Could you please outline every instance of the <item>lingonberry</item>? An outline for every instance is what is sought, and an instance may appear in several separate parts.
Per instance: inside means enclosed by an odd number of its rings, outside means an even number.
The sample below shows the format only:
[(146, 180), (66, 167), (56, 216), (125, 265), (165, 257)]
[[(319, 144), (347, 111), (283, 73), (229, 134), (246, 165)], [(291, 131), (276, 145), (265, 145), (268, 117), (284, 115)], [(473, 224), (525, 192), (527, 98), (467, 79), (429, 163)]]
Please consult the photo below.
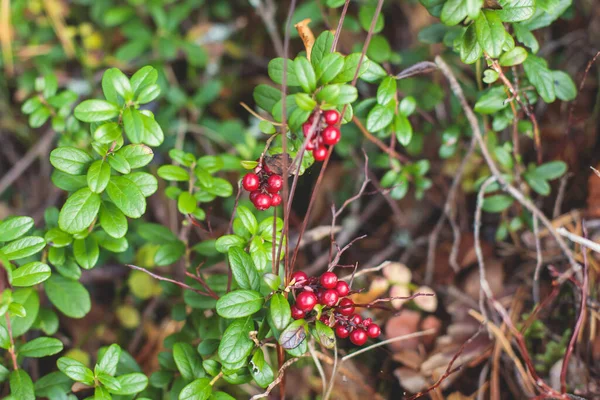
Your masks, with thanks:
[(327, 148), (323, 146), (321, 146), (316, 148), (312, 151), (314, 159), (317, 161), (324, 161), (327, 155)]
[(338, 306), (338, 311), (343, 315), (348, 316), (354, 313), (355, 310), (354, 303), (351, 299), (347, 298), (343, 298), (340, 302)]
[(245, 190), (250, 192), (254, 191), (258, 189), (260, 185), (260, 180), (258, 176), (254, 173), (248, 173), (243, 177), (242, 184)]
[(350, 288), (348, 284), (344, 281), (338, 281), (336, 284), (335, 288), (338, 293), (338, 294), (340, 297), (344, 297), (348, 295), (350, 291)]
[(326, 124), (331, 126), (335, 125), (339, 122), (340, 118), (340, 113), (335, 110), (329, 110), (325, 111), (323, 116)]
[(338, 281), (338, 279), (335, 273), (331, 272), (327, 272), (323, 273), (320, 278), (320, 282), (323, 287), (327, 289), (331, 289), (335, 288)]
[(358, 325), (362, 322), (362, 318), (361, 316), (357, 314), (354, 314), (350, 316), (349, 320), (356, 325)]
[(299, 319), (304, 318), (305, 314), (305, 312), (301, 310), (297, 307), (294, 305), (292, 305), (291, 308), (291, 314), (292, 318), (297, 319)]
[(306, 143), (306, 150), (313, 151), (314, 151), (316, 147), (315, 142), (316, 141), (312, 140)]
[(323, 323), (328, 326), (331, 326), (331, 319), (329, 315), (323, 314), (322, 316), (321, 314), (320, 321)]
[[(303, 133), (304, 137), (308, 137), (312, 127), (312, 122), (309, 123), (307, 120), (302, 126)], [(312, 136), (314, 137), (316, 132), (316, 128), (315, 131)]]
[(296, 302), (296, 307), (305, 312), (311, 311), (318, 302), (317, 296), (313, 292), (305, 291), (297, 295)]
[(256, 199), (261, 193), (260, 191), (256, 190), (252, 192), (251, 192), (249, 196), (249, 198), (253, 204), (255, 203)]
[(320, 297), (320, 303), (326, 306), (331, 307), (335, 306), (339, 299), (338, 292), (332, 289), (328, 289), (323, 292)]
[(257, 209), (262, 211), (268, 209), (272, 204), (272, 200), (270, 195), (259, 193), (255, 198), (253, 202), (255, 206)]
[(294, 280), (296, 284), (301, 284), (307, 281), (308, 279), (308, 277), (306, 273), (302, 271), (296, 271), (291, 275), (291, 279), (293, 282)]
[(267, 190), (271, 193), (276, 193), (280, 191), (283, 187), (283, 180), (281, 176), (277, 175), (272, 175), (268, 178), (267, 183)]
[(366, 327), (370, 326), (372, 324), (372, 320), (371, 318), (367, 318), (363, 320), (362, 323), (363, 326)]
[(335, 328), (335, 332), (338, 337), (341, 338), (346, 338), (350, 335), (350, 331), (346, 326), (338, 324), (336, 324)]
[(361, 346), (367, 342), (368, 336), (366, 331), (362, 329), (354, 329), (350, 335), (350, 339), (352, 343), (358, 346)]
[(276, 193), (272, 195), (272, 206), (276, 206), (280, 205), (282, 201), (282, 196)]
[(327, 126), (323, 131), (321, 135), (324, 144), (329, 145), (333, 145), (337, 144), (340, 140), (341, 136), (340, 130), (337, 127), (333, 126)]
[(371, 338), (376, 338), (381, 334), (381, 330), (379, 326), (377, 324), (371, 323), (367, 328), (367, 335)]

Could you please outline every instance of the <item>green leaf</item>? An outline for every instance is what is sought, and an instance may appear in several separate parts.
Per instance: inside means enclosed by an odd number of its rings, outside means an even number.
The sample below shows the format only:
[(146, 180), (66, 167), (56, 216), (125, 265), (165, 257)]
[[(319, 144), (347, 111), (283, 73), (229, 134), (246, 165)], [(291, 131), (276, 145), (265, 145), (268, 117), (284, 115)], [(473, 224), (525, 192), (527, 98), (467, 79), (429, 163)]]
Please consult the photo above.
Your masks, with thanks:
[(60, 397), (52, 398), (52, 393), (69, 393), (73, 382), (72, 380), (60, 371), (56, 371), (48, 374), (37, 380), (34, 385), (36, 397), (48, 397), (53, 400), (66, 399), (66, 397)]
[(120, 346), (116, 344), (111, 344), (108, 348), (104, 353), (98, 362), (96, 369), (109, 375), (112, 376), (116, 375), (118, 365), (122, 350)]
[[(21, 305), (27, 316), (21, 317), (14, 315), (10, 315), (10, 322), (11, 324), (13, 337), (17, 337), (22, 335), (30, 329), (38, 316), (40, 302), (38, 292), (31, 288), (23, 288), (14, 290), (12, 297), (13, 297), (13, 301), (12, 305)], [(0, 321), (0, 326), (6, 327), (7, 326), (5, 318), (1, 318)]]
[(561, 161), (551, 161), (536, 167), (534, 171), (536, 176), (543, 179), (548, 180), (553, 180), (558, 178), (564, 175), (567, 170), (567, 166), (565, 162)]
[(50, 154), (50, 162), (56, 169), (72, 175), (77, 175), (85, 173), (87, 167), (92, 160), (92, 159), (85, 151), (72, 147), (65, 146), (63, 147), (59, 147), (53, 150)]
[(142, 114), (137, 110), (129, 106), (123, 113), (122, 118), (125, 132), (129, 140), (133, 143), (141, 143), (143, 138), (144, 132), (144, 127), (142, 119)]
[(82, 363), (78, 361), (71, 358), (66, 357), (62, 357), (57, 360), (57, 365), (60, 371), (62, 372), (70, 378), (78, 382), (81, 382), (89, 386), (94, 386), (94, 376), (93, 372)]
[(30, 116), (28, 121), (30, 126), (33, 128), (38, 128), (40, 127), (47, 121), (51, 114), (48, 108), (44, 106), (42, 106), (34, 111)]
[[(269, 62), (268, 67), (268, 74), (271, 79), (276, 83), (281, 85), (283, 80), (284, 68), (284, 58), (275, 58)], [(288, 59), (286, 65), (287, 76), (286, 81), (287, 86), (301, 86), (295, 71), (295, 62)]]
[(483, 50), (487, 52), (489, 56), (495, 58), (500, 56), (505, 39), (505, 35), (506, 33), (501, 19), (499, 15), (496, 11), (487, 10), (483, 10), (475, 22), (475, 24), (477, 39)]
[(251, 317), (247, 317), (234, 320), (227, 328), (224, 333), (219, 344), (218, 353), (219, 356), (222, 361), (230, 363), (236, 363), (246, 358), (250, 353), (254, 346), (254, 342), (249, 338), (249, 334), (254, 328), (254, 323)]
[(277, 102), (281, 101), (281, 91), (273, 87), (264, 84), (260, 84), (256, 86), (253, 92), (253, 97), (256, 104), (264, 110), (270, 113)]
[(353, 80), (359, 66), (360, 61), (360, 67), (357, 78), (360, 78), (369, 68), (370, 60), (365, 55), (363, 58), (361, 53), (353, 53), (345, 57), (344, 62), (344, 66), (340, 73), (336, 77), (331, 83), (345, 83), (349, 82)]
[(297, 348), (306, 338), (306, 331), (307, 327), (305, 319), (298, 319), (289, 324), (286, 329), (283, 330), (279, 338), (279, 342), (283, 348), (287, 350), (291, 350)]
[(136, 172), (128, 175), (127, 178), (133, 182), (139, 189), (142, 193), (144, 197), (148, 197), (155, 193), (158, 188), (158, 182), (156, 178), (152, 175), (148, 173), (142, 172)]
[(264, 358), (264, 354), (262, 350), (258, 349), (254, 354), (251, 360), (249, 367), (250, 372), (252, 376), (255, 381), (260, 387), (265, 388), (274, 380), (274, 373), (270, 365), (266, 362)]
[[(362, 5), (359, 10), (358, 15), (359, 21), (363, 29), (368, 32), (369, 31), (374, 17), (376, 12), (376, 7), (371, 5)], [(383, 14), (379, 13), (372, 33), (378, 33), (382, 31), (384, 27), (384, 23)]]
[(299, 84), (306, 93), (312, 93), (316, 88), (316, 75), (311, 64), (306, 57), (302, 56), (298, 56), (294, 61), (294, 70)]
[(180, 400), (207, 400), (211, 397), (212, 391), (212, 386), (209, 378), (202, 378), (193, 381), (184, 387), (181, 391), (178, 398)]
[(145, 166), (151, 162), (153, 158), (153, 152), (151, 148), (143, 144), (131, 144), (122, 147), (117, 153), (118, 154), (126, 159), (131, 169), (135, 169), (140, 168)]
[(155, 264), (159, 266), (163, 266), (172, 264), (180, 259), (184, 255), (185, 251), (185, 244), (180, 241), (176, 241), (161, 245), (154, 256), (154, 260)]
[[(111, 396), (109, 391), (108, 386), (106, 383), (106, 379), (102, 379), (99, 375), (98, 378), (99, 384), (103, 385), (101, 386), (96, 386), (94, 389), (94, 400), (112, 400), (112, 396)], [(111, 379), (113, 379), (113, 383), (115, 382), (114, 378)]]
[(109, 180), (110, 180), (111, 170), (110, 166), (102, 160), (97, 160), (92, 163), (88, 170), (87, 175), (87, 180), (88, 186), (92, 192), (97, 193), (102, 193), (108, 184)]
[(233, 276), (236, 282), (241, 289), (246, 289), (259, 290), (260, 286), (260, 277), (250, 256), (240, 247), (231, 247), (228, 251), (229, 261)]
[(522, 47), (514, 47), (513, 49), (503, 54), (502, 55), (499, 60), (500, 65), (506, 67), (511, 66), (518, 65), (524, 62), (528, 55), (527, 51)]
[(551, 192), (551, 188), (548, 182), (544, 179), (538, 176), (534, 173), (528, 173), (530, 172), (524, 174), (525, 180), (532, 189), (539, 194), (544, 196), (548, 196)]
[(322, 88), (317, 94), (317, 100), (323, 102), (330, 104), (336, 104), (340, 95), (342, 85), (336, 84), (331, 84)]
[(142, 113), (141, 116), (144, 130), (143, 131), (142, 142), (150, 146), (156, 147), (161, 145), (164, 140), (164, 134), (159, 124), (155, 121), (154, 117)]
[(22, 236), (30, 230), (34, 225), (34, 221), (31, 217), (25, 216), (16, 216), (0, 222), (0, 242), (6, 242), (14, 240)]
[(552, 71), (552, 76), (553, 78), (556, 95), (559, 99), (565, 101), (569, 101), (574, 100), (577, 96), (577, 89), (574, 82), (568, 74), (562, 71)]
[(42, 103), (39, 97), (35, 96), (37, 97), (32, 97), (23, 103), (21, 110), (24, 114), (30, 114), (34, 112), (42, 106)]
[(12, 272), (12, 285), (18, 287), (26, 287), (38, 284), (48, 279), (52, 273), (49, 266), (40, 262), (31, 262), (19, 267)]
[(393, 126), (394, 132), (400, 144), (407, 146), (411, 142), (413, 135), (413, 129), (411, 124), (407, 117), (403, 114), (399, 113), (394, 116)]
[(33, 383), (30, 377), (25, 370), (19, 369), (11, 372), (10, 377), (10, 392), (12, 396), (15, 400), (35, 400), (35, 396)]
[(158, 168), (157, 172), (159, 177), (168, 181), (178, 181), (187, 182), (190, 178), (189, 173), (183, 168), (179, 166), (171, 165), (165, 165)]
[(544, 60), (536, 56), (529, 55), (523, 64), (524, 69), (527, 76), (530, 81), (535, 87), (542, 98), (546, 103), (552, 103), (556, 98), (555, 86), (552, 72), (548, 69)]
[(131, 77), (130, 81), (132, 89), (136, 96), (142, 90), (151, 85), (155, 84), (158, 78), (158, 73), (156, 69), (150, 66), (145, 66), (139, 70)]
[(375, 62), (382, 63), (390, 61), (392, 56), (392, 52), (391, 47), (387, 39), (382, 35), (374, 35), (371, 39), (366, 53), (370, 60), (372, 60)]
[(264, 303), (264, 299), (260, 293), (252, 290), (235, 290), (219, 298), (216, 304), (216, 310), (219, 316), (226, 318), (239, 318), (251, 315), (261, 309)]
[(101, 204), (100, 196), (92, 191), (88, 188), (83, 188), (74, 193), (68, 198), (60, 212), (59, 217), (59, 227), (65, 232), (73, 234), (80, 232), (89, 227), (96, 217)]
[(244, 227), (251, 235), (255, 235), (258, 230), (258, 223), (254, 215), (248, 208), (240, 205), (237, 209), (237, 217)]
[(460, 56), (462, 61), (467, 64), (472, 64), (476, 62), (480, 58), (483, 53), (483, 49), (479, 43), (477, 37), (476, 29), (475, 24), (471, 24), (466, 30), (462, 38), (460, 49)]
[(52, 275), (48, 280), (44, 282), (44, 287), (49, 300), (64, 314), (72, 318), (82, 318), (90, 311), (91, 307), (90, 295), (83, 285), (76, 281), (71, 280), (58, 275)]
[(0, 248), (0, 254), (4, 255), (9, 261), (28, 257), (37, 253), (45, 247), (46, 243), (43, 238), (35, 236), (26, 236), (11, 242)]
[(334, 347), (336, 342), (334, 333), (332, 329), (328, 326), (320, 321), (316, 321), (314, 329), (312, 331), (313, 336), (317, 339), (318, 342), (325, 347), (330, 349)]
[(507, 195), (503, 195), (493, 195), (485, 198), (482, 206), (482, 209), (487, 212), (494, 213), (498, 213), (503, 211), (509, 207), (515, 201), (512, 197)]
[(48, 337), (40, 337), (32, 340), (26, 343), (20, 347), (18, 352), (20, 356), (36, 358), (44, 357), (56, 354), (63, 350), (63, 345), (61, 341), (57, 339)]
[(537, 53), (539, 49), (539, 44), (536, 38), (532, 32), (519, 24), (512, 24), (514, 32), (518, 41), (522, 43), (526, 46), (530, 48), (533, 54)]
[(149, 86), (140, 91), (140, 92), (136, 99), (138, 103), (142, 104), (146, 104), (149, 103), (154, 100), (160, 95), (161, 91), (160, 86), (156, 84), (153, 84)]
[(377, 94), (377, 103), (383, 106), (385, 106), (394, 99), (397, 89), (397, 84), (396, 80), (392, 77), (388, 77), (384, 78), (378, 87)]
[(190, 193), (185, 191), (179, 194), (177, 204), (178, 210), (183, 214), (191, 214), (196, 210), (197, 206), (197, 201), (194, 196)]
[(58, 315), (51, 310), (42, 308), (39, 311), (37, 319), (35, 322), (34, 327), (41, 330), (48, 335), (53, 335), (57, 332), (59, 324)]
[(82, 273), (80, 268), (74, 260), (70, 259), (66, 259), (62, 265), (54, 264), (55, 267), (59, 274), (69, 279), (73, 280), (77, 280), (81, 277), (81, 273)]
[(286, 298), (281, 293), (277, 293), (272, 296), (270, 301), (270, 305), (269, 310), (271, 320), (274, 324), (275, 328), (281, 331), (288, 325), (291, 319), (291, 311), (290, 306)]
[(51, 176), (52, 183), (56, 186), (61, 189), (69, 192), (73, 192), (83, 188), (87, 188), (87, 180), (85, 175), (78, 175), (76, 176), (68, 174), (58, 170), (54, 170)]
[(246, 242), (244, 239), (236, 235), (225, 235), (218, 238), (215, 242), (215, 247), (218, 252), (223, 253), (227, 253), (231, 247), (236, 246), (242, 248), (245, 246)]
[(316, 71), (317, 67), (326, 56), (331, 53), (331, 48), (333, 44), (334, 40), (334, 36), (329, 30), (325, 30), (318, 36), (314, 43), (312, 48), (310, 60)]
[(342, 70), (344, 66), (344, 57), (337, 53), (330, 53), (325, 55), (317, 65), (316, 63), (315, 69), (317, 80), (322, 84), (326, 84), (332, 81)]
[(101, 100), (86, 100), (79, 104), (74, 110), (74, 114), (76, 118), (84, 122), (96, 122), (108, 120), (118, 116), (120, 111), (117, 105)]
[(75, 259), (80, 266), (84, 269), (88, 270), (93, 268), (96, 264), (98, 260), (99, 254), (99, 249), (97, 241), (93, 237), (89, 236), (84, 239), (78, 239), (74, 241), (73, 247), (73, 251)]
[(466, 0), (466, 4), (467, 16), (472, 19), (476, 19), (479, 15), (480, 12), (483, 5), (483, 0)]
[(392, 121), (394, 117), (394, 112), (393, 108), (388, 106), (384, 106), (377, 104), (372, 108), (367, 117), (366, 128), (371, 132), (376, 132), (382, 130), (388, 126)]
[[(311, 96), (306, 93), (296, 93), (294, 96), (295, 101), (298, 106), (301, 110), (312, 112), (312, 111), (316, 106), (316, 102)], [(273, 127), (273, 132), (274, 134), (275, 129), (272, 124), (271, 127)], [(266, 121), (261, 121), (262, 124), (262, 122), (266, 122), (269, 123)]]
[(205, 373), (202, 365), (202, 361), (196, 350), (190, 345), (187, 343), (179, 342), (174, 344), (173, 349), (173, 357), (179, 371), (184, 379), (189, 380), (204, 377)]
[(128, 226), (127, 219), (120, 209), (111, 202), (103, 202), (100, 208), (99, 221), (102, 227), (107, 234), (115, 238), (122, 238), (127, 232)]
[(126, 101), (133, 99), (133, 91), (129, 80), (118, 68), (110, 68), (103, 73), (102, 83), (103, 93), (108, 101), (114, 104), (123, 104), (122, 99)]
[(106, 191), (109, 197), (116, 206), (127, 216), (131, 218), (139, 218), (145, 213), (146, 207), (146, 201), (141, 191), (132, 181), (125, 177), (121, 176), (122, 177), (112, 177), (107, 187)]
[(508, 106), (506, 94), (502, 87), (494, 87), (486, 92), (476, 103), (474, 107), (475, 111), (482, 114), (492, 114), (498, 111), (503, 109)]
[(127, 395), (132, 395), (140, 392), (144, 390), (148, 385), (148, 379), (145, 374), (136, 372), (132, 373), (126, 374), (116, 377), (116, 379), (120, 386), (120, 390), (110, 390), (111, 393), (124, 396)]
[(515, 22), (524, 21), (532, 17), (535, 11), (535, 0), (498, 0), (502, 8), (498, 12), (503, 22)]
[(443, 23), (449, 26), (453, 26), (458, 24), (464, 20), (467, 17), (468, 9), (467, 1), (463, 0), (448, 0), (443, 6), (440, 18)]

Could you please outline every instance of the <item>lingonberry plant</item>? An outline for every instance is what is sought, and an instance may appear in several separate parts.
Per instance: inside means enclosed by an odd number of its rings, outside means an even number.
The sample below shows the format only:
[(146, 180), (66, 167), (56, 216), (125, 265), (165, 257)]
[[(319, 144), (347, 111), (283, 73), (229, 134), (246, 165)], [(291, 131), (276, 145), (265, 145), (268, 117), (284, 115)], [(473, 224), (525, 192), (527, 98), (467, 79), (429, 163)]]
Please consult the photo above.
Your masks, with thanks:
[[(391, 314), (401, 307), (420, 308), (410, 301), (425, 295), (409, 280), (403, 283), (409, 295), (384, 297), (385, 290), (366, 290), (364, 276), (381, 268), (362, 270), (344, 254), (354, 242), (336, 243), (336, 219), (371, 188), (388, 202), (396, 218), (403, 215), (396, 202), (411, 193), (420, 201), (432, 186), (432, 162), (422, 154), (427, 143), (442, 160), (455, 160), (451, 167), (454, 178), (441, 221), (430, 237), (428, 261), (421, 281), (432, 283), (437, 237), (445, 218), (449, 218), (457, 235), (455, 216), (449, 213), (460, 185), (466, 193), (478, 192), (474, 241), (476, 256), (484, 272), (479, 237), (482, 211), (501, 214), (494, 230), (498, 242), (541, 223), (554, 235), (552, 226), (534, 203), (551, 194), (553, 181), (566, 174), (567, 165), (544, 152), (536, 106), (575, 99), (578, 91), (568, 73), (555, 69), (542, 55), (534, 31), (548, 26), (566, 13), (572, 0), (419, 0), (428, 12), (442, 22), (425, 26), (417, 37), (444, 55), (461, 74), (460, 85), (442, 57), (430, 61), (429, 52), (399, 54), (384, 35), (384, 0), (349, 6), (350, 0), (307, 1), (297, 11), (292, 0), (282, 39), (267, 1), (249, 1), (268, 27), (277, 57), (261, 62), (266, 76), (253, 82), (254, 108), (244, 105), (249, 123), (214, 118), (229, 115), (217, 105), (235, 84), (222, 85), (243, 69), (216, 78), (222, 52), (234, 59), (248, 51), (226, 42), (244, 23), (189, 26), (202, 1), (141, 1), (76, 2), (73, 20), (86, 10), (92, 22), (69, 28), (56, 1), (42, 2), (52, 26), (35, 27), (26, 17), (42, 18), (38, 2), (15, 1), (20, 33), (29, 33), (41, 47), (56, 30), (56, 59), (78, 57), (89, 89), (54, 73), (59, 61), (50, 57), (30, 71), (19, 97), (30, 128), (46, 127), (59, 137), (49, 154), (52, 184), (65, 193), (64, 204), (46, 208), (42, 216), (10, 216), (0, 221), (0, 349), (0, 382), (8, 382), (2, 393), (13, 399), (146, 399), (215, 400), (268, 397), (279, 384), (284, 399), (286, 376), (294, 363), (314, 363), (323, 383), (319, 397), (332, 399), (337, 365), (355, 354), (399, 340), (381, 328)], [(324, 190), (323, 177), (332, 159), (340, 159), (347, 171), (356, 162), (365, 137), (364, 183), (356, 195), (332, 193), (332, 225), (308, 232), (316, 196)], [(114, 285), (98, 314), (113, 309), (125, 333), (118, 335), (101, 325), (93, 335), (102, 339), (93, 363), (81, 348), (90, 335), (73, 336), (64, 326), (91, 314), (93, 299), (106, 289), (89, 284), (93, 269)], [(482, 271), (481, 312), (494, 311), (513, 329), (502, 306), (488, 291)], [(314, 176), (311, 198), (300, 219), (294, 217), (302, 181), (308, 186)], [(4, 70), (14, 73), (10, 34), (1, 33)], [(303, 247), (330, 238), (314, 262), (299, 253)], [(232, 14), (231, 2), (214, 2), (209, 14), (219, 20)], [(340, 229), (354, 237), (367, 222), (354, 216)], [(101, 31), (109, 33), (119, 27), (118, 41), (104, 47)], [(540, 380), (534, 381), (540, 396), (558, 394)], [(157, 314), (169, 321), (152, 330), (146, 321)], [(522, 156), (522, 142), (532, 140), (534, 150), (531, 159)], [(443, 77), (447, 78), (455, 97), (445, 97)], [(332, 363), (331, 377), (325, 377), (321, 361)], [(305, 18), (312, 10), (316, 37)], [(19, 53), (22, 58), (39, 49), (38, 44)], [(292, 19), (301, 40), (290, 38)], [(403, 227), (394, 232), (394, 242), (402, 242)], [(431, 390), (452, 373), (453, 358), (447, 371)], [(568, 259), (575, 263), (570, 250), (559, 241)], [(49, 361), (42, 366), (30, 359), (47, 357)], [(440, 80), (425, 79), (441, 69)], [(467, 165), (478, 148), (478, 162)], [(178, 81), (184, 75), (192, 87)], [(456, 244), (450, 262), (456, 263)]]

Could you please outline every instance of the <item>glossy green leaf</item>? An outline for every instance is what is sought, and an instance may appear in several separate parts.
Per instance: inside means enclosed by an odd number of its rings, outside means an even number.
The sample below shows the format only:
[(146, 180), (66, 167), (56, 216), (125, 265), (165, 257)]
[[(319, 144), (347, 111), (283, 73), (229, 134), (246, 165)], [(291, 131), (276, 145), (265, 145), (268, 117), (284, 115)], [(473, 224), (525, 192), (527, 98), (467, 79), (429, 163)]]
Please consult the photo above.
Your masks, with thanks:
[(403, 113), (399, 113), (394, 116), (393, 125), (394, 132), (400, 144), (407, 146), (411, 142), (413, 135), (413, 130), (412, 125), (407, 117)]
[(71, 358), (66, 357), (62, 357), (58, 359), (57, 364), (59, 370), (72, 379), (90, 386), (94, 386), (94, 376), (93, 372), (82, 363), (78, 361)]
[(120, 390), (111, 390), (110, 393), (123, 396), (132, 395), (143, 391), (148, 385), (148, 379), (145, 374), (136, 372), (118, 376), (116, 379), (120, 386)]
[(84, 122), (96, 122), (108, 120), (118, 116), (120, 111), (117, 105), (101, 100), (86, 100), (81, 103), (75, 108), (74, 113), (76, 118)]
[(212, 391), (212, 387), (210, 384), (211, 380), (208, 378), (202, 378), (193, 381), (184, 387), (181, 391), (179, 395), (178, 400), (207, 400), (210, 398)]
[(82, 318), (90, 311), (91, 307), (90, 295), (83, 285), (76, 281), (65, 278), (59, 275), (52, 275), (48, 280), (44, 282), (44, 287), (49, 300), (64, 314), (72, 318)]
[(227, 328), (224, 333), (219, 344), (218, 353), (221, 360), (230, 363), (235, 363), (245, 359), (250, 353), (254, 346), (254, 342), (250, 339), (249, 334), (254, 328), (254, 323), (251, 317), (247, 317), (234, 320)]
[(84, 188), (79, 190), (70, 196), (65, 203), (62, 208), (59, 215), (59, 227), (65, 232), (73, 234), (80, 232), (89, 227), (96, 217), (101, 204), (100, 196), (92, 191), (88, 188)]
[(30, 217), (26, 216), (15, 216), (0, 222), (0, 242), (6, 242), (14, 240), (22, 236), (28, 232), (32, 228), (34, 224), (34, 220)]
[(367, 117), (366, 128), (371, 132), (376, 132), (381, 130), (389, 126), (392, 121), (394, 117), (394, 112), (393, 108), (388, 106), (384, 106), (377, 104), (372, 108)]
[(501, 19), (499, 15), (496, 11), (488, 10), (483, 10), (479, 15), (475, 22), (476, 35), (479, 43), (485, 52), (491, 57), (496, 58), (501, 54), (505, 38), (505, 30)]
[(18, 351), (20, 356), (36, 358), (44, 357), (56, 354), (63, 350), (63, 345), (61, 341), (57, 339), (48, 337), (40, 337), (29, 341), (19, 348)]
[(30, 377), (26, 371), (22, 369), (11, 371), (9, 382), (10, 386), (11, 399), (12, 397), (16, 400), (35, 400), (35, 396), (33, 383)]
[(523, 64), (524, 69), (527, 76), (530, 81), (535, 87), (542, 98), (546, 103), (552, 103), (556, 98), (556, 93), (552, 71), (548, 69), (545, 60), (536, 56), (529, 55)]
[(326, 84), (332, 81), (342, 70), (344, 66), (344, 57), (337, 53), (330, 53), (325, 55), (315, 67), (315, 71), (317, 80), (322, 84)]
[(269, 308), (270, 318), (274, 325), (276, 329), (281, 330), (285, 329), (291, 320), (291, 311), (290, 306), (286, 298), (280, 293), (275, 293), (271, 298)]
[(50, 154), (50, 162), (56, 169), (72, 175), (84, 174), (88, 166), (93, 159), (84, 151), (74, 147), (65, 146), (63, 147), (59, 147), (53, 150)]
[(99, 219), (100, 224), (107, 234), (115, 238), (121, 238), (127, 233), (128, 225), (126, 217), (120, 209), (111, 202), (103, 202), (100, 208)]
[(179, 371), (184, 379), (191, 380), (204, 377), (206, 375), (202, 366), (202, 361), (196, 350), (190, 345), (188, 343), (178, 342), (173, 347), (173, 357)]
[(171, 165), (164, 165), (159, 168), (157, 172), (160, 177), (168, 181), (182, 181), (187, 182), (190, 178), (189, 173), (183, 168), (179, 166)]
[(396, 80), (392, 77), (385, 77), (382, 81), (378, 87), (377, 94), (377, 103), (383, 106), (385, 106), (395, 98), (397, 89), (397, 84)]
[(26, 287), (38, 284), (46, 280), (50, 277), (51, 273), (50, 267), (46, 264), (39, 262), (31, 262), (19, 267), (12, 272), (12, 285), (18, 287)]
[[(268, 65), (268, 74), (271, 79), (276, 83), (281, 85), (283, 80), (284, 70), (284, 58), (275, 58), (270, 61)], [(286, 84), (289, 86), (300, 86), (300, 82), (296, 76), (295, 65), (294, 61), (288, 59), (285, 66), (286, 70)]]
[(131, 218), (139, 218), (145, 213), (146, 207), (146, 201), (141, 191), (132, 181), (125, 177), (112, 177), (107, 187), (106, 191), (109, 197), (116, 206), (127, 216)]
[(528, 55), (527, 51), (522, 47), (517, 46), (511, 50), (505, 53), (500, 57), (499, 62), (501, 66), (507, 67), (521, 64), (525, 61)]
[(485, 198), (483, 204), (482, 209), (487, 212), (494, 213), (498, 213), (503, 211), (512, 205), (514, 201), (513, 197), (506, 195), (500, 194), (498, 195), (493, 195)]
[(467, 0), (447, 0), (441, 10), (441, 14), (440, 18), (443, 23), (449, 26), (453, 26), (458, 24), (464, 20), (467, 16), (468, 11)]
[(100, 143), (107, 144), (116, 141), (122, 137), (122, 127), (118, 123), (114, 122), (108, 122), (101, 125), (93, 131), (93, 135), (94, 139)]
[(249, 367), (250, 372), (252, 376), (255, 381), (260, 387), (265, 388), (274, 380), (274, 372), (270, 365), (265, 361), (263, 351), (259, 348), (254, 354), (250, 362)]
[(131, 169), (135, 169), (140, 168), (145, 166), (151, 162), (153, 158), (153, 152), (151, 148), (143, 144), (130, 144), (132, 145), (127, 145), (118, 150), (117, 154), (118, 154), (126, 159)]
[(574, 100), (577, 96), (578, 91), (576, 86), (571, 77), (566, 73), (562, 71), (552, 71), (552, 76), (553, 78), (556, 97), (564, 101), (569, 101)]
[(228, 256), (233, 277), (238, 285), (241, 289), (246, 289), (259, 290), (260, 286), (260, 277), (249, 254), (239, 247), (231, 247), (228, 251)]
[(264, 302), (263, 296), (258, 292), (251, 290), (235, 290), (219, 298), (216, 304), (216, 310), (219, 315), (224, 318), (239, 318), (251, 315), (261, 309)]
[(503, 22), (516, 22), (523, 21), (527, 20), (533, 16), (536, 8), (535, 0), (498, 0), (502, 8), (502, 9), (498, 11)]
[(92, 192), (97, 193), (103, 192), (107, 185), (110, 179), (111, 172), (111, 168), (107, 163), (102, 160), (97, 160), (92, 163), (89, 168), (87, 174), (87, 180), (88, 186)]
[(45, 247), (46, 243), (43, 238), (36, 236), (25, 236), (27, 237), (22, 237), (11, 242), (0, 248), (0, 253), (9, 260), (14, 260), (28, 257), (41, 251)]
[(99, 249), (97, 241), (91, 236), (89, 236), (84, 239), (78, 239), (74, 241), (73, 247), (73, 251), (75, 259), (80, 266), (84, 269), (89, 269), (93, 268), (96, 264), (98, 260), (99, 254)]

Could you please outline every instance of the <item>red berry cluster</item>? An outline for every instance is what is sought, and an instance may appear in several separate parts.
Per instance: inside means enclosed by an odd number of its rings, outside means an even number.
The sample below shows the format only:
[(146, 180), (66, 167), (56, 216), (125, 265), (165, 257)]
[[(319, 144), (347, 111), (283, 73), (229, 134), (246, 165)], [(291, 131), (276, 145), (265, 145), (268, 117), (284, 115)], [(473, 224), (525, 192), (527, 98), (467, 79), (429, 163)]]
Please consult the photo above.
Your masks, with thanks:
[(244, 189), (250, 193), (249, 198), (258, 210), (265, 210), (272, 206), (277, 206), (282, 203), (282, 198), (279, 193), (282, 189), (284, 184), (283, 179), (280, 175), (274, 173), (265, 166), (264, 168), (260, 165), (255, 168), (255, 172), (247, 173), (242, 180), (242, 185)]
[(350, 293), (350, 287), (346, 282), (339, 280), (334, 272), (326, 272), (319, 277), (308, 277), (306, 273), (299, 271), (292, 274), (293, 287), (296, 291), (296, 303), (291, 308), (291, 314), (294, 319), (307, 318), (317, 304), (323, 305), (320, 321), (333, 328), (339, 338), (349, 338), (352, 343), (359, 346), (364, 345), (368, 338), (377, 338), (381, 332), (380, 327), (369, 318), (363, 320), (361, 316), (355, 313), (355, 305), (352, 299), (347, 297)]
[[(311, 139), (306, 145), (306, 149), (312, 151), (315, 161), (322, 161), (326, 158), (328, 150), (326, 146), (332, 146), (336, 144), (340, 141), (341, 137), (340, 129), (336, 126), (340, 120), (340, 114), (335, 110), (328, 110), (323, 113), (322, 122), (318, 121), (313, 135)], [(303, 133), (306, 138), (309, 134), (314, 121), (314, 115), (311, 115), (308, 119), (302, 126)]]

